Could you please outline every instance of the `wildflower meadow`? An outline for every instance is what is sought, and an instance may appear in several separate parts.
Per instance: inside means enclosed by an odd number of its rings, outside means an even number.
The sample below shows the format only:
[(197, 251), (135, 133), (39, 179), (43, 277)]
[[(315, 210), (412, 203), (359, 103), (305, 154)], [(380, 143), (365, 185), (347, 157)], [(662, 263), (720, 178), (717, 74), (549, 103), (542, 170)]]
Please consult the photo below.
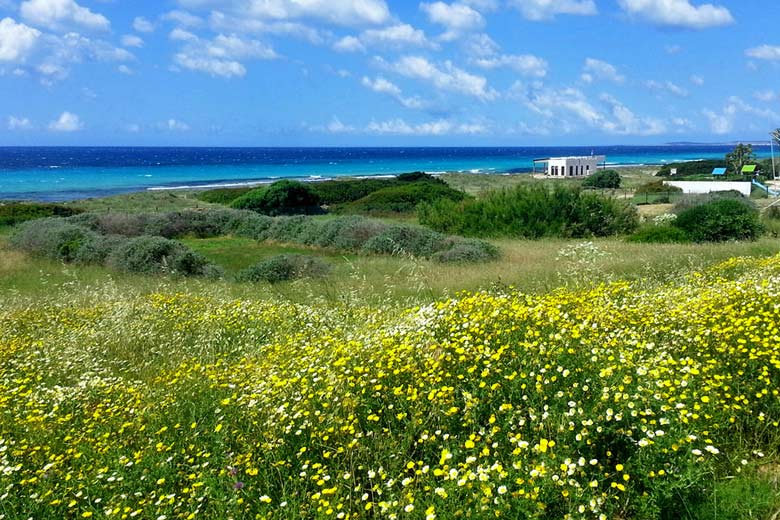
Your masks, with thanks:
[(302, 304), (273, 299), (237, 299), (215, 291), (196, 294), (172, 284), (152, 293), (127, 294), (108, 285), (74, 292), (54, 291), (46, 299), (4, 298), (0, 304), (0, 519), (137, 518), (149, 519), (362, 518), (414, 519), (491, 518), (590, 519), (677, 518), (720, 477), (739, 475), (777, 451), (780, 434), (780, 255), (767, 259), (739, 258), (662, 283), (620, 282), (531, 296), (508, 288), (459, 295), (414, 308), (328, 302)]

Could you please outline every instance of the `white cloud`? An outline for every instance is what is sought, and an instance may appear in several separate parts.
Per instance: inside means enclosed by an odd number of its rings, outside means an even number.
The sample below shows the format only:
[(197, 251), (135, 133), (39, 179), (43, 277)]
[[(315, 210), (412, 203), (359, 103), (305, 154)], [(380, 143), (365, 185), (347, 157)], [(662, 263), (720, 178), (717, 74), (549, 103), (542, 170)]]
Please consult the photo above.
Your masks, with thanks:
[(65, 26), (74, 25), (95, 30), (109, 30), (110, 22), (105, 16), (93, 12), (89, 9), (81, 6), (73, 0), (25, 0), (20, 7), (20, 11), (23, 18), (31, 23), (53, 29), (59, 29)]
[(14, 62), (23, 61), (36, 45), (41, 34), (38, 30), (21, 23), (16, 23), (13, 19), (6, 17), (0, 21), (0, 62)]
[(625, 105), (614, 97), (604, 94), (599, 99), (599, 104), (590, 101), (583, 92), (575, 88), (547, 89), (538, 84), (529, 86), (517, 84), (512, 88), (516, 97), (520, 98), (526, 107), (543, 118), (545, 125), (554, 125), (558, 131), (571, 132), (585, 128), (593, 128), (612, 135), (633, 135), (646, 136), (663, 134), (666, 130), (665, 124), (657, 119), (637, 116)]
[(135, 30), (142, 33), (149, 33), (153, 32), (155, 28), (153, 23), (143, 17), (136, 17), (133, 21), (132, 25)]
[(136, 35), (132, 35), (128, 34), (122, 36), (121, 40), (121, 44), (126, 47), (133, 47), (138, 48), (143, 47), (144, 43), (143, 39)]
[(493, 89), (489, 87), (486, 78), (469, 73), (455, 66), (449, 61), (445, 61), (441, 67), (420, 56), (404, 56), (397, 62), (389, 66), (392, 70), (404, 76), (428, 82), (438, 89), (455, 92), (475, 97), (483, 101), (493, 100), (498, 97), (498, 93)]
[[(383, 0), (259, 0), (248, 2), (244, 0), (220, 0), (217, 5), (244, 17), (265, 20), (284, 20), (304, 18), (315, 18), (339, 25), (352, 26), (357, 25), (386, 23), (391, 18), (387, 3)], [(179, 4), (186, 8), (197, 8), (218, 2), (213, 2), (201, 0), (179, 0)]]
[(689, 79), (691, 83), (697, 86), (702, 86), (706, 83), (703, 77), (696, 75), (691, 75)]
[(618, 0), (621, 7), (630, 15), (639, 17), (658, 25), (683, 28), (698, 29), (727, 25), (734, 23), (734, 19), (730, 12), (727, 8), (707, 3), (699, 6), (693, 6), (690, 0)]
[(480, 58), (492, 56), (496, 55), (500, 49), (500, 46), (488, 35), (484, 33), (479, 33), (481, 34), (472, 35), (463, 43), (466, 51), (470, 56)]
[(127, 75), (132, 75), (134, 70), (130, 69), (127, 65), (121, 64), (123, 65), (118, 66), (117, 70), (121, 73)]
[(603, 80), (610, 81), (621, 84), (625, 82), (625, 77), (618, 72), (617, 68), (608, 62), (592, 58), (586, 58), (583, 69), (583, 73), (581, 77), (586, 83), (591, 83), (597, 80)]
[(780, 99), (780, 93), (776, 93), (771, 90), (765, 90), (754, 92), (753, 97), (760, 101), (767, 102), (771, 102)]
[(442, 40), (449, 41), (453, 40), (459, 37), (460, 35), (481, 29), (485, 26), (485, 20), (481, 14), (467, 5), (462, 3), (457, 3), (449, 4), (439, 1), (432, 3), (424, 3), (419, 6), (425, 12), (426, 12), (430, 21), (445, 27), (447, 31), (441, 36)]
[(686, 97), (690, 94), (686, 89), (668, 80), (663, 82), (652, 80), (644, 81), (644, 85), (650, 90), (662, 92), (667, 92), (679, 97)]
[(48, 85), (57, 80), (61, 80), (68, 76), (70, 65), (88, 60), (106, 62), (128, 62), (134, 60), (135, 56), (125, 49), (115, 47), (104, 40), (93, 40), (74, 32), (70, 32), (62, 36), (46, 35), (46, 43), (50, 52), (35, 69), (42, 75), (41, 81)]
[(496, 68), (505, 67), (510, 68), (525, 76), (538, 77), (542, 77), (546, 76), (548, 69), (548, 64), (546, 60), (533, 55), (501, 55), (499, 56), (489, 57), (472, 60), (473, 64), (481, 68), (491, 70)]
[(747, 56), (759, 59), (767, 60), (772, 61), (780, 61), (780, 46), (762, 45), (761, 46), (748, 49), (745, 52)]
[(183, 29), (177, 27), (172, 30), (169, 34), (169, 39), (175, 41), (195, 41), (199, 38), (194, 34), (190, 32)]
[(330, 133), (338, 134), (341, 133), (351, 133), (355, 131), (355, 128), (351, 126), (343, 124), (335, 115), (325, 129)]
[(384, 78), (380, 76), (373, 80), (367, 77), (363, 77), (361, 83), (364, 86), (375, 92), (385, 94), (398, 101), (404, 107), (412, 109), (420, 109), (426, 106), (425, 102), (418, 97), (403, 97), (401, 88)]
[(379, 29), (371, 29), (364, 31), (357, 36), (348, 35), (336, 41), (333, 45), (333, 49), (340, 52), (365, 52), (367, 47), (374, 46), (384, 48), (423, 47), (436, 48), (435, 44), (429, 41), (423, 31), (408, 24), (397, 24)]
[(341, 52), (365, 52), (365, 47), (358, 37), (352, 36), (345, 36), (336, 42), (333, 46), (334, 49)]
[(31, 121), (27, 118), (23, 117), (9, 116), (7, 122), (7, 126), (8, 130), (14, 131), (19, 130), (27, 130), (32, 129), (32, 125)]
[(673, 44), (665, 46), (665, 51), (667, 54), (674, 55), (678, 54), (682, 51), (682, 47), (680, 45), (676, 44)]
[(780, 120), (780, 114), (770, 109), (760, 109), (752, 106), (737, 96), (730, 96), (723, 108), (718, 112), (707, 109), (702, 111), (709, 121), (712, 132), (719, 135), (727, 134), (733, 131), (737, 123), (738, 118), (742, 115), (747, 115), (771, 121), (776, 121)]
[(189, 131), (191, 126), (181, 121), (172, 118), (162, 123), (158, 124), (158, 128), (169, 131)]
[(526, 19), (537, 21), (553, 19), (557, 15), (561, 14), (574, 15), (594, 15), (598, 12), (594, 0), (510, 0), (509, 4), (517, 8)]
[(61, 114), (57, 120), (51, 122), (48, 127), (50, 131), (63, 132), (73, 132), (81, 130), (84, 126), (78, 115), (66, 111)]
[(246, 76), (246, 67), (238, 59), (261, 59), (265, 60), (274, 59), (279, 57), (272, 48), (257, 40), (247, 40), (234, 35), (228, 36), (221, 34), (212, 40), (202, 40), (184, 30), (177, 33), (175, 29), (171, 34), (172, 38), (186, 39), (188, 43), (182, 51), (174, 55), (174, 63), (179, 67), (194, 71), (204, 72), (214, 76), (228, 78)]
[(483, 124), (459, 124), (443, 119), (417, 124), (410, 124), (402, 119), (398, 118), (379, 122), (373, 121), (365, 128), (368, 133), (384, 135), (388, 134), (397, 135), (432, 136), (438, 136), (458, 134), (463, 135), (472, 135), (485, 133), (487, 129)]
[(277, 35), (291, 36), (308, 41), (313, 44), (320, 45), (328, 39), (329, 34), (298, 22), (282, 21), (267, 21), (231, 15), (218, 11), (212, 11), (209, 18), (210, 28), (215, 31), (250, 33), (260, 34), (265, 33)]
[(398, 24), (380, 29), (369, 29), (360, 34), (360, 40), (363, 44), (399, 47), (410, 46), (428, 47), (433, 46), (426, 37), (423, 31), (415, 28), (408, 24)]
[(130, 133), (140, 133), (142, 129), (141, 125), (133, 123), (123, 126), (124, 130)]
[(203, 25), (204, 21), (202, 18), (185, 11), (179, 10), (174, 10), (168, 12), (161, 17), (163, 20), (172, 22), (181, 27), (199, 27)]

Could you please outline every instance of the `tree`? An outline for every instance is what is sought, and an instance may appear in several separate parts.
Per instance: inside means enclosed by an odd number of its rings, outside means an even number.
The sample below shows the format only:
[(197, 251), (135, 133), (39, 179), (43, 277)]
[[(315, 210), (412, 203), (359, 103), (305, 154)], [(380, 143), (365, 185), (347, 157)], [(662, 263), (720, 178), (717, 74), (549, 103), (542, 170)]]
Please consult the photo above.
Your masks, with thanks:
[(586, 178), (583, 185), (587, 187), (592, 187), (604, 189), (616, 189), (620, 187), (621, 182), (621, 178), (618, 172), (614, 170), (601, 170)]
[(778, 128), (771, 132), (771, 134), (773, 139), (776, 145), (780, 146), (780, 128)]
[(756, 157), (752, 150), (752, 146), (739, 143), (734, 150), (726, 155), (726, 162), (731, 165), (735, 174), (741, 174), (744, 166), (756, 162)]

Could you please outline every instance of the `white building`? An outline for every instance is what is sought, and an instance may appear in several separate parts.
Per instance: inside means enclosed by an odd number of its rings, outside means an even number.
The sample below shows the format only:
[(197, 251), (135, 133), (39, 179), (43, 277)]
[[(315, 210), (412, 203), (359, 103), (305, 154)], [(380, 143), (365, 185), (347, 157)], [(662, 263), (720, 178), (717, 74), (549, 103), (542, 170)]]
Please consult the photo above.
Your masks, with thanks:
[(537, 163), (546, 164), (545, 173), (547, 176), (560, 178), (567, 177), (582, 177), (591, 175), (597, 170), (600, 164), (603, 165), (606, 160), (606, 156), (602, 155), (593, 155), (589, 156), (554, 157), (534, 160), (534, 173), (536, 173), (536, 167)]

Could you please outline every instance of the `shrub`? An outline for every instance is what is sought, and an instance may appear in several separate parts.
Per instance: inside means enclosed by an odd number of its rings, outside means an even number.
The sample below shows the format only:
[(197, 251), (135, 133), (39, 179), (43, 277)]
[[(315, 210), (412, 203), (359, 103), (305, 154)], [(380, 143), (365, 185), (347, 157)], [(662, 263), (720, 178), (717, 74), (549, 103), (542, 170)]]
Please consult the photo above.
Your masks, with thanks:
[(765, 209), (763, 213), (763, 218), (771, 220), (780, 220), (780, 206), (776, 205), (775, 206), (771, 206)]
[(655, 174), (658, 176), (671, 176), (671, 168), (676, 168), (677, 172), (675, 177), (680, 177), (694, 175), (711, 175), (714, 168), (727, 167), (726, 160), (710, 160), (692, 161), (677, 163), (671, 163), (664, 166)]
[(275, 215), (314, 214), (321, 212), (319, 196), (310, 185), (295, 181), (287, 180), (281, 180), (269, 186), (253, 190), (234, 200), (230, 206), (236, 209), (248, 209), (262, 214)]
[(196, 198), (204, 202), (216, 204), (229, 205), (235, 200), (253, 190), (255, 188), (249, 187), (242, 187), (238, 188), (222, 188), (203, 191), (196, 193)]
[(454, 189), (442, 183), (422, 182), (412, 182), (378, 190), (357, 201), (339, 207), (337, 211), (345, 213), (376, 213), (380, 214), (387, 213), (398, 213), (413, 212), (419, 203), (432, 202), (442, 198), (459, 202), (467, 196), (462, 192)]
[(397, 181), (402, 183), (421, 182), (428, 182), (445, 185), (446, 183), (440, 179), (424, 172), (420, 171), (414, 171), (416, 172), (403, 173), (397, 176)]
[(179, 242), (156, 236), (139, 236), (125, 241), (111, 253), (107, 261), (110, 266), (119, 270), (134, 273), (148, 274), (169, 273), (187, 276), (200, 276), (206, 274), (208, 263), (206, 259)]
[(659, 179), (645, 183), (639, 186), (635, 191), (636, 194), (653, 193), (680, 193), (683, 191), (681, 188), (669, 185), (664, 184), (664, 181)]
[(627, 238), (628, 242), (645, 243), (684, 243), (690, 241), (686, 232), (679, 228), (669, 224), (657, 225), (645, 226), (641, 228), (635, 233)]
[(312, 188), (319, 197), (321, 203), (330, 206), (352, 202), (360, 199), (378, 190), (396, 185), (397, 179), (351, 179), (349, 180), (338, 180), (326, 181), (312, 184)]
[(638, 223), (635, 209), (627, 204), (593, 193), (584, 193), (580, 190), (559, 186), (549, 189), (543, 185), (522, 185), (511, 189), (492, 192), (480, 199), (457, 202), (443, 199), (419, 206), (418, 215), (421, 223), (439, 232), (469, 236), (516, 237), (536, 239), (547, 236), (573, 237), (606, 236), (632, 232)]
[(367, 253), (374, 254), (405, 255), (428, 257), (444, 249), (449, 245), (446, 236), (431, 230), (418, 227), (399, 225), (391, 225), (380, 234), (373, 237), (364, 244), (362, 250)]
[(302, 278), (322, 277), (328, 274), (330, 266), (319, 258), (305, 255), (285, 254), (272, 257), (243, 270), (237, 274), (236, 279), (241, 282), (263, 282), (275, 283)]
[(704, 204), (692, 207), (679, 213), (674, 225), (686, 233), (694, 242), (717, 242), (731, 240), (755, 240), (762, 231), (758, 210), (741, 201), (733, 199), (720, 199)]
[(68, 207), (56, 204), (34, 203), (25, 203), (14, 203), (0, 204), (0, 226), (9, 226), (14, 225), (31, 220), (50, 217), (68, 217), (83, 212), (82, 209)]
[(73, 262), (87, 254), (79, 252), (83, 248), (96, 248), (101, 236), (87, 228), (73, 224), (58, 218), (48, 218), (29, 221), (18, 226), (10, 240), (11, 246), (34, 255), (67, 262)]
[(484, 241), (470, 240), (457, 241), (451, 248), (435, 253), (432, 257), (433, 260), (442, 263), (477, 263), (490, 261), (498, 259), (500, 255), (498, 248)]
[(620, 188), (621, 182), (621, 178), (618, 172), (614, 170), (600, 170), (588, 177), (583, 181), (583, 186), (604, 189), (615, 189)]

